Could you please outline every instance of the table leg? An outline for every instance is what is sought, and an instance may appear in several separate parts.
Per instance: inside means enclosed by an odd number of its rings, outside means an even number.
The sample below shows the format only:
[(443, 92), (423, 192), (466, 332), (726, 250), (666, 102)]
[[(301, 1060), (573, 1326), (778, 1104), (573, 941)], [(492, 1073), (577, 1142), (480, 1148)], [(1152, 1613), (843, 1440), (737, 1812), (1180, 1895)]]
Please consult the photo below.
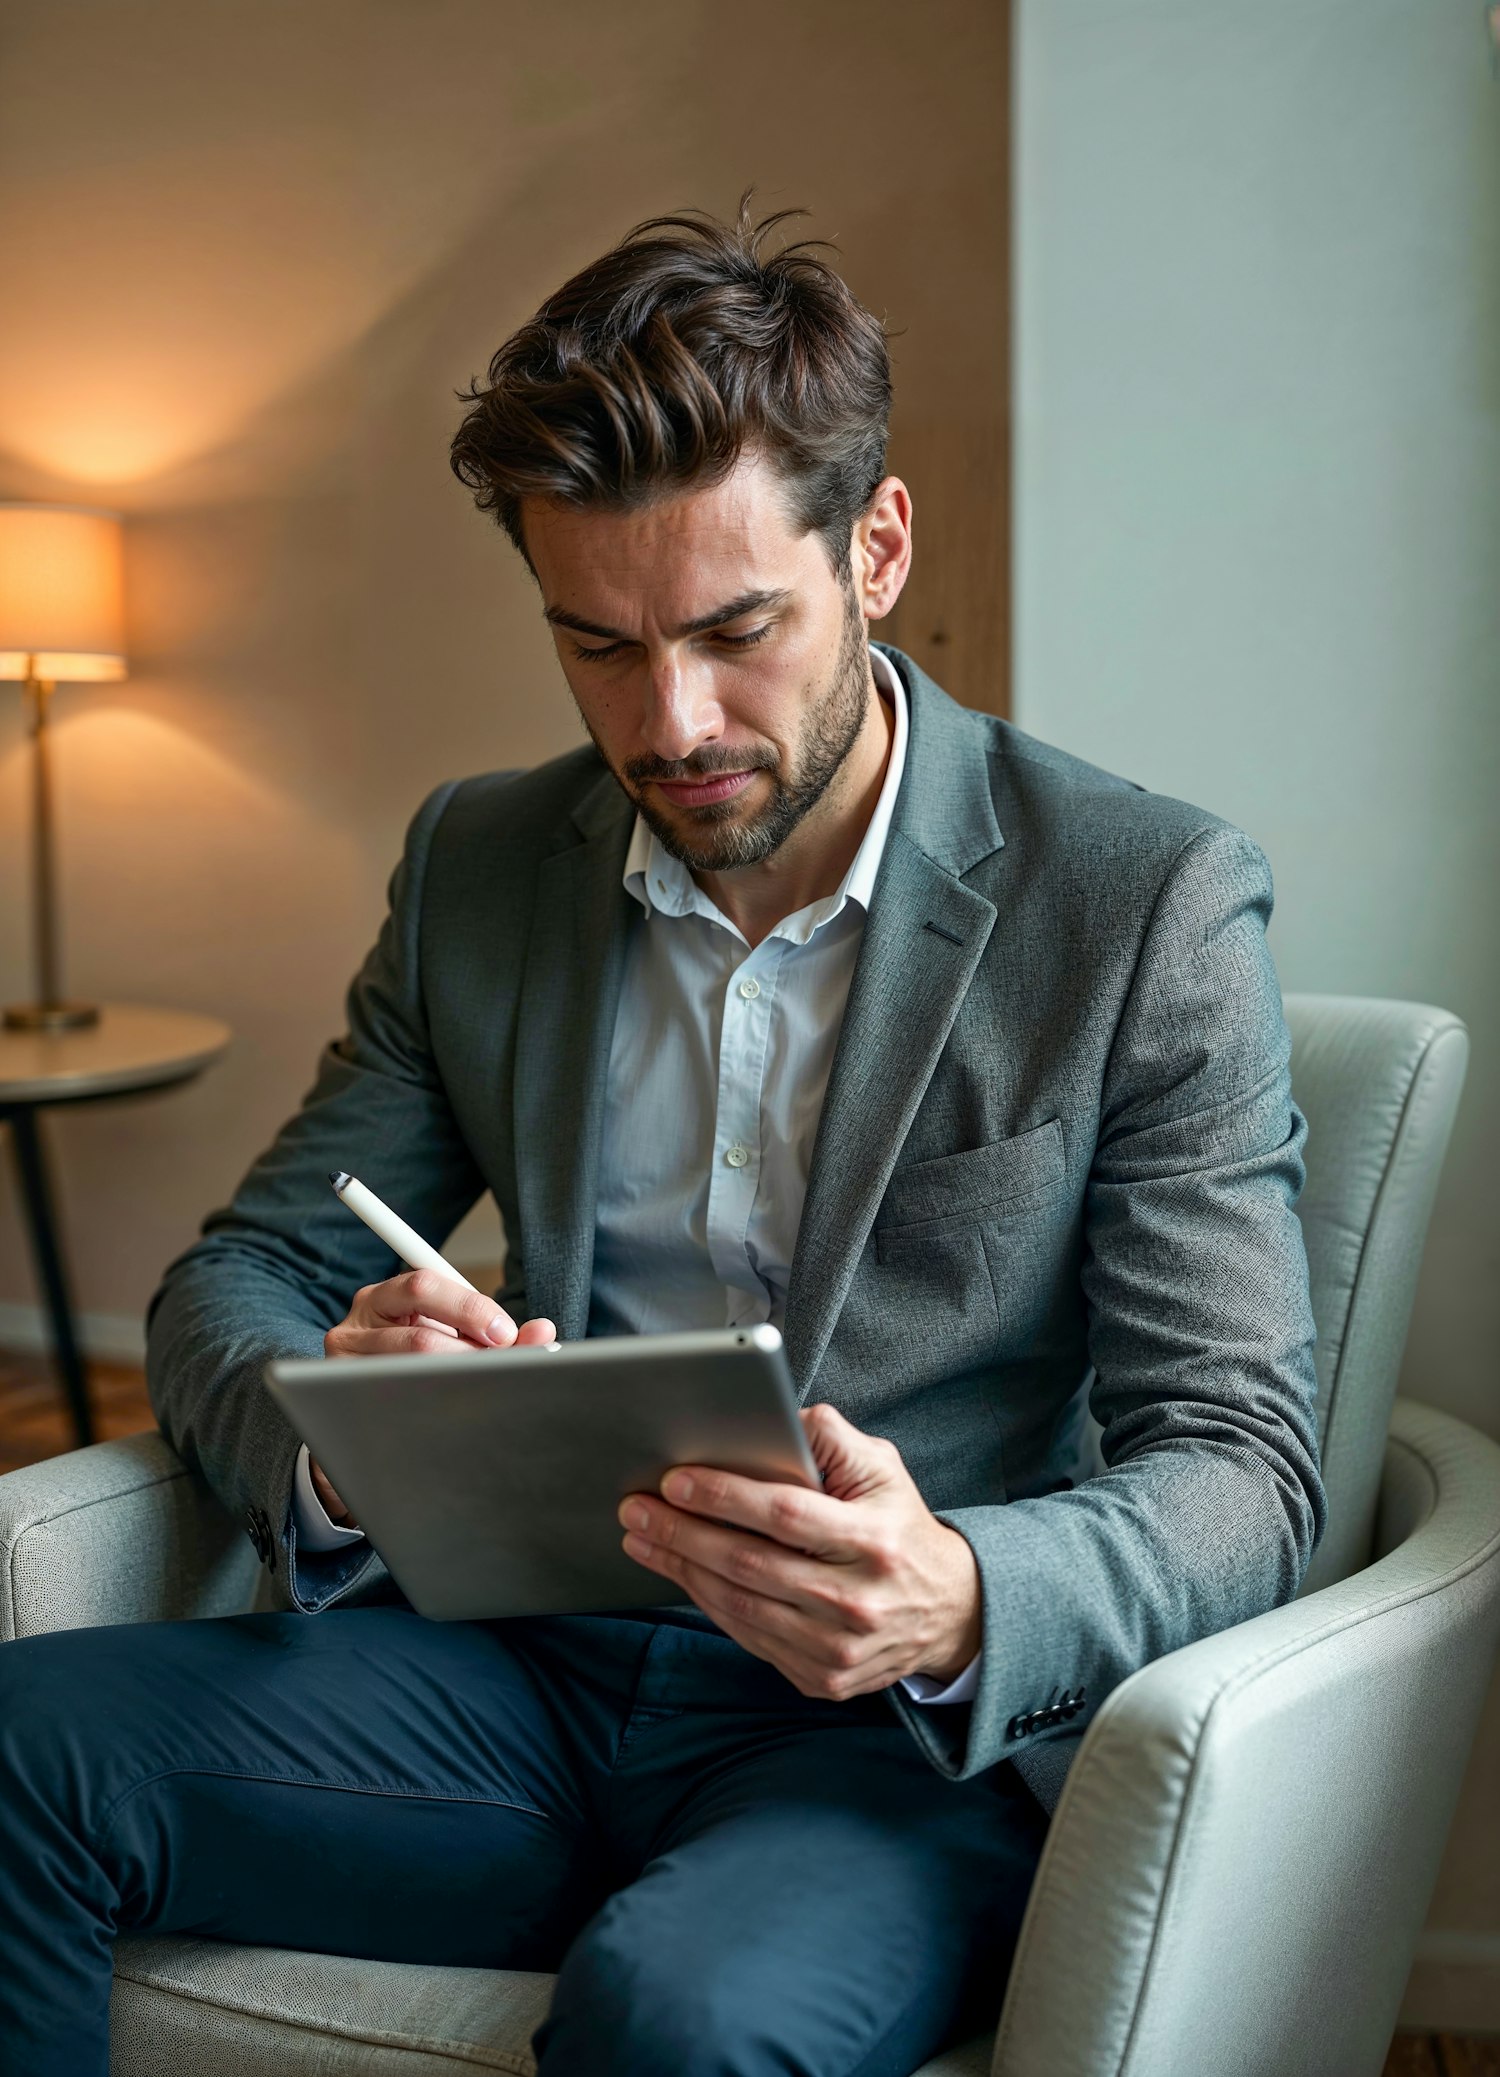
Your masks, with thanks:
[(11, 1125), (27, 1222), (38, 1277), (51, 1319), (55, 1362), (69, 1402), (77, 1444), (83, 1447), (94, 1440), (92, 1413), (88, 1396), (86, 1370), (75, 1332), (73, 1309), (54, 1215), (37, 1110), (30, 1105), (9, 1108), (5, 1114)]

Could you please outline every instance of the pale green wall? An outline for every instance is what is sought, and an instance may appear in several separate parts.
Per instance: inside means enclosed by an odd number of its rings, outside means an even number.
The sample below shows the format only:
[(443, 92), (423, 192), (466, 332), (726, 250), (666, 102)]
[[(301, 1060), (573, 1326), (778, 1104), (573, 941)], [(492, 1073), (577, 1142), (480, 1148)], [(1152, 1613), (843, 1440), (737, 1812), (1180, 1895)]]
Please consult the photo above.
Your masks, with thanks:
[[(1269, 853), (1278, 892), (1272, 942), (1284, 988), (1423, 999), (1456, 1010), (1469, 1022), (1475, 1051), (1425, 1262), (1402, 1387), (1500, 1434), (1500, 929), (1500, 97), (1479, 0), (1020, 1), (1018, 12), (1017, 718), (1024, 728), (1143, 783), (1205, 805), (1249, 830)], [(1495, 1938), (1474, 1948), (1500, 1991), (1500, 1724), (1491, 1712), (1433, 1919)], [(1467, 1863), (1458, 1833), (1471, 1819), (1480, 1831)]]

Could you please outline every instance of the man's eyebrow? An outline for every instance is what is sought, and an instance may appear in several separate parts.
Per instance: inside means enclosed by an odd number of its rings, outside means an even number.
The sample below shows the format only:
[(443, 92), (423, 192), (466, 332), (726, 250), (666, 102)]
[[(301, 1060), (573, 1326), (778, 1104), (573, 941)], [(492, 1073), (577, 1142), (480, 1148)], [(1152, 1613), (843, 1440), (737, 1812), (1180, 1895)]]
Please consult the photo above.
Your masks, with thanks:
[[(674, 630), (675, 636), (679, 638), (706, 631), (751, 612), (780, 607), (793, 598), (791, 589), (760, 589), (749, 591)], [(544, 619), (550, 624), (608, 640), (629, 641), (635, 639), (617, 630), (594, 623), (558, 605), (545, 608)]]

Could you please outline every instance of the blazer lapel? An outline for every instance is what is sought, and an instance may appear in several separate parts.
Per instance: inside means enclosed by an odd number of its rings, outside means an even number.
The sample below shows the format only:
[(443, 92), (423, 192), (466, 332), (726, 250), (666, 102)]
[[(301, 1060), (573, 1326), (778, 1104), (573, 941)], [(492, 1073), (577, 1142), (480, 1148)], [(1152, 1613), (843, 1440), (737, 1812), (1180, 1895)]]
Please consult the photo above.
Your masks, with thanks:
[(1005, 842), (995, 819), (986, 748), (977, 719), (955, 705), (904, 654), (883, 645), (908, 687), (909, 736), (906, 767), (851, 986), (818, 1129), (788, 1291), (783, 1331), (789, 1364), (804, 1401), (833, 1330), (886, 1185), (995, 923), (997, 906), (959, 877)]
[(579, 1339), (587, 1330), (592, 1270), (597, 1164), (608, 1063), (633, 903), (620, 881), (634, 815), (608, 773), (575, 810), (570, 841), (540, 862), (517, 1024), (514, 1093), (517, 1198), (521, 1216), (520, 1242), (529, 1313), (554, 1319), (561, 1339)]

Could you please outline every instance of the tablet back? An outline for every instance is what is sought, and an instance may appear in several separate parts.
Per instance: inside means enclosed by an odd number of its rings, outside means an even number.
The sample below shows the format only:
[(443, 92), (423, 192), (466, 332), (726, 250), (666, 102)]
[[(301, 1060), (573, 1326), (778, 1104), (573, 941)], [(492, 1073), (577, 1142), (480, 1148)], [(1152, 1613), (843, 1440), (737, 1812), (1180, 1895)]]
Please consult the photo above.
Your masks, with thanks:
[(766, 1327), (577, 1341), (554, 1349), (466, 1350), (449, 1355), (275, 1361), (266, 1366), (267, 1385), (415, 1609), (431, 1618), (460, 1619), (662, 1606), (688, 1597), (623, 1554), (617, 1507), (628, 1491), (655, 1492), (670, 1466), (692, 1462), (815, 1488), (820, 1482), (802, 1430), (779, 1333)]

